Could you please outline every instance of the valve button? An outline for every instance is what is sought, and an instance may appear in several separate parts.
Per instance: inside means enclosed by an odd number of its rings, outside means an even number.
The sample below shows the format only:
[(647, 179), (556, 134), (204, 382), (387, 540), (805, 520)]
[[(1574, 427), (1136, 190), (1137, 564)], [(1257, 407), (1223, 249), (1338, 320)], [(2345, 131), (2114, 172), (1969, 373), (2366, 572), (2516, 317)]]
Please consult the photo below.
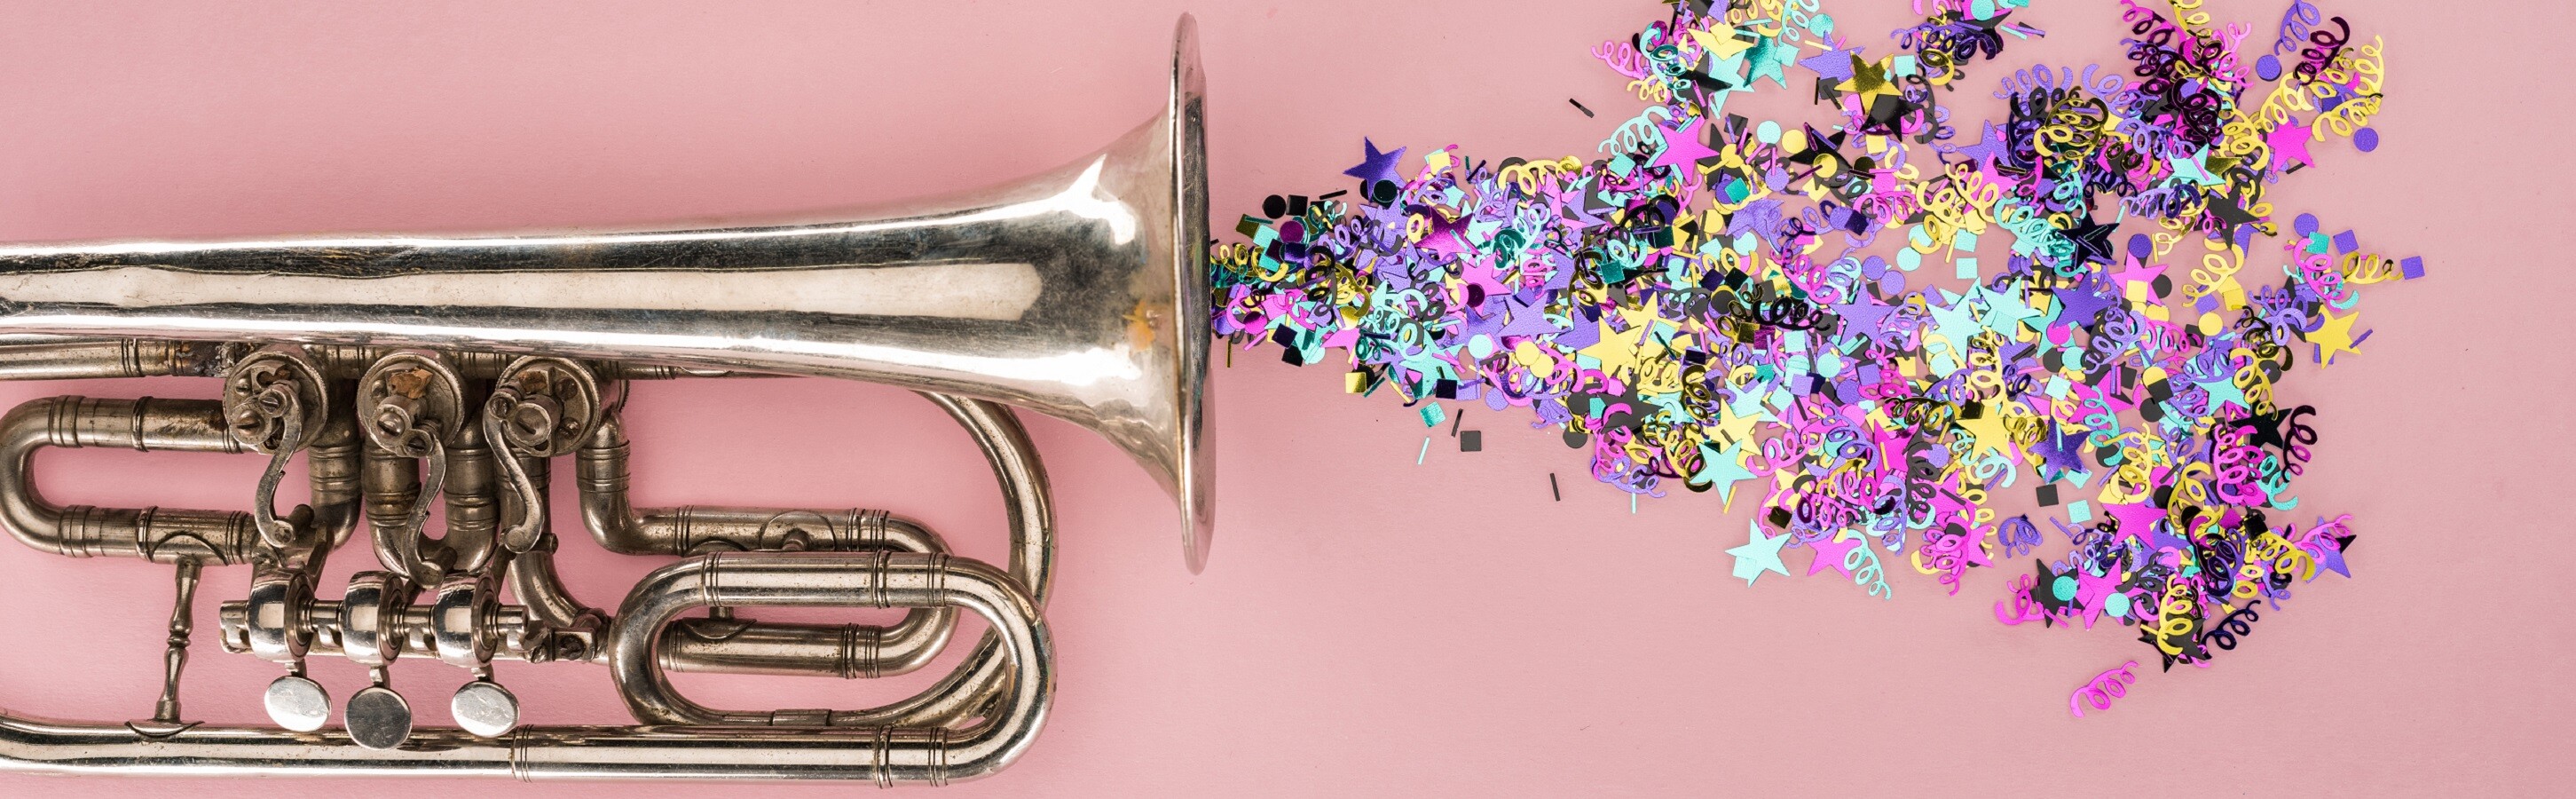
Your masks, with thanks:
[(451, 705), (451, 715), (461, 728), (479, 737), (495, 738), (505, 734), (514, 728), (518, 720), (518, 704), (513, 694), (498, 684), (487, 680), (475, 680), (465, 684), (454, 694)]
[(346, 708), (346, 722), (350, 738), (360, 746), (372, 749), (394, 749), (406, 742), (412, 730), (412, 712), (404, 698), (389, 688), (379, 685), (363, 689), (351, 697)]
[(327, 721), (331, 710), (327, 691), (315, 681), (302, 676), (290, 675), (278, 678), (267, 686), (264, 696), (264, 705), (271, 719), (282, 728), (297, 732), (311, 732), (321, 729)]

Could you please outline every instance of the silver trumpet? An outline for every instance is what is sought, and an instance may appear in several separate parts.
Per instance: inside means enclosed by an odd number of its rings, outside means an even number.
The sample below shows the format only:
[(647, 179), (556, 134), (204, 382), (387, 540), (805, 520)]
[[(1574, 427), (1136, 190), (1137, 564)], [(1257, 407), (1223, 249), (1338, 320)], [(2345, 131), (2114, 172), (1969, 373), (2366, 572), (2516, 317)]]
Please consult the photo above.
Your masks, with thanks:
[[(159, 775), (483, 775), (540, 778), (843, 779), (938, 784), (987, 776), (1018, 758), (1043, 726), (1054, 684), (1044, 601), (1053, 540), (1047, 479), (1011, 407), (1052, 415), (1094, 430), (1131, 454), (1179, 504), (1187, 565), (1203, 565), (1213, 520), (1202, 394), (1206, 360), (1204, 98), (1192, 21), (1176, 29), (1168, 109), (1098, 152), (1055, 171), (979, 192), (872, 213), (665, 229), (461, 236), (374, 235), (203, 242), (115, 242), (0, 246), (0, 379), (216, 376), (215, 400), (41, 398), (0, 416), (0, 527), (29, 547), (73, 557), (132, 556), (176, 567), (161, 699), (148, 718), (97, 723), (0, 716), (0, 768), (39, 772)], [(886, 511), (636, 506), (627, 495), (629, 443), (618, 418), (627, 381), (753, 375), (835, 376), (912, 388), (947, 411), (981, 446), (1003, 488), (1012, 543), (1007, 568), (950, 555), (931, 529)], [(270, 464), (245, 511), (57, 506), (37, 492), (28, 467), (40, 448), (98, 447), (262, 454)], [(991, 627), (958, 669), (915, 697), (863, 710), (733, 710), (705, 707), (672, 690), (668, 671), (875, 677), (919, 669), (947, 644), (961, 608)], [(249, 595), (221, 603), (221, 644), (283, 668), (263, 697), (275, 727), (223, 727), (185, 720), (177, 693), (196, 623), (190, 605), (203, 567), (252, 568)], [(555, 459), (571, 458), (582, 521), (598, 544), (618, 553), (685, 557), (647, 576), (614, 611), (577, 603), (558, 581), (547, 511)], [(605, 665), (638, 726), (521, 726), (516, 697), (492, 678), (495, 659)], [(420, 727), (386, 667), (399, 658), (434, 658), (475, 675), (449, 702), (457, 728)], [(890, 626), (763, 623), (736, 612), (768, 605), (911, 608)], [(378, 564), (326, 599), (318, 578), (363, 522)], [(307, 658), (336, 656), (370, 667), (374, 683), (339, 702), (304, 672)], [(279, 512), (274, 493), (296, 455), (308, 461), (312, 504)], [(445, 503), (443, 536), (424, 531), (433, 500)]]

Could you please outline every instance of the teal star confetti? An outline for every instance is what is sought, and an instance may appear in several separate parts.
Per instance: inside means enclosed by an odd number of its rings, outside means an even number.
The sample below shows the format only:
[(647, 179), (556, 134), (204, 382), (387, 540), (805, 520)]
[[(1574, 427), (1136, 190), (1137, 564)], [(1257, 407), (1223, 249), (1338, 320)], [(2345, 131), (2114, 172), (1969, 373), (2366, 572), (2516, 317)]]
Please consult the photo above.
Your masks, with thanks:
[(1746, 545), (1730, 548), (1726, 552), (1735, 557), (1733, 576), (1746, 580), (1749, 587), (1764, 571), (1775, 572), (1785, 576), (1789, 574), (1779, 552), (1789, 539), (1788, 535), (1766, 536), (1757, 523), (1749, 523), (1750, 539)]

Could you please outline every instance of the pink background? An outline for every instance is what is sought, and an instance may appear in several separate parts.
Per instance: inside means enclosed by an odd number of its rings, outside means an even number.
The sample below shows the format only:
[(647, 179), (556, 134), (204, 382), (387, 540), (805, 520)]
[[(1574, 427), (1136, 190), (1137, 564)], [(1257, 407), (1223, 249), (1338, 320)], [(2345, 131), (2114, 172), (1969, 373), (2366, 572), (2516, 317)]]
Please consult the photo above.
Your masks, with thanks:
[[(1391, 400), (1345, 397), (1336, 369), (1289, 369), (1266, 347), (1213, 377), (1220, 530), (1207, 572), (1185, 572), (1163, 498), (1112, 448), (1066, 423), (1030, 420), (1054, 477), (1062, 534), (1052, 607), (1062, 683), (1043, 737), (1017, 766), (949, 796), (1787, 794), (2563, 794), (2574, 777), (2565, 516), (2570, 446), (2566, 260), (2550, 247), (2572, 210), (2562, 158), (2515, 138), (2564, 130), (2567, 5), (2519, 2), (2506, 9), (2340, 0), (2328, 8), (2387, 38), (2392, 68), (2377, 154), (2335, 145), (2274, 196), (2283, 211), (2314, 210), (2374, 248), (2426, 256), (2433, 279), (2369, 289), (2366, 354), (2322, 371), (2304, 362), (2280, 396), (2321, 405), (2322, 445), (2297, 491), (2313, 509), (2357, 514), (2356, 579), (2314, 582), (2210, 670), (2152, 671), (2114, 708), (2073, 720), (2064, 700), (2092, 674), (2147, 652), (2126, 633), (2003, 628), (1989, 611), (2009, 574), (1980, 569), (1956, 598), (1919, 574), (1891, 573), (1898, 601), (1880, 602), (1837, 580), (1767, 577), (1753, 590), (1726, 576), (1750, 511), (1691, 494), (1641, 503), (1586, 479), (1579, 457), (1519, 415), (1469, 411), (1487, 451), (1461, 454), (1444, 434), (1418, 467), (1420, 422)], [(1194, 10), (1206, 41), (1217, 227), (1273, 192), (1337, 189), (1363, 135), (1420, 152), (1454, 141), (1483, 156), (1582, 154), (1636, 104), (1585, 52), (1659, 12), (1653, 2), (1057, 2), (944, 3), (0, 4), (0, 240), (557, 226), (836, 206), (1004, 180), (1073, 158), (1156, 111), (1171, 19)], [(967, 555), (1000, 557), (998, 495), (961, 434), (925, 403), (881, 387), (801, 380), (645, 384), (632, 405), (640, 502), (883, 506), (927, 520)], [(51, 717), (123, 720), (148, 714), (156, 685), (169, 570), (125, 560), (66, 561), (0, 542), (0, 706)], [(43, 455), (44, 488), (60, 502), (244, 509), (259, 465), (254, 458), (85, 451)], [(596, 667), (503, 666), (532, 723), (619, 723), (627, 717)], [(684, 680), (704, 702), (738, 707), (854, 706), (924, 685), (928, 673), (879, 685), (767, 677)], [(327, 781), (144, 782), (0, 776), (0, 795), (347, 795), (371, 787)], [(190, 717), (248, 723), (274, 666), (222, 652), (204, 632), (187, 676)], [(2115, 59), (2108, 4), (2046, 0), (2018, 17), (2055, 35), (2008, 51), (2007, 64)], [(563, 556), (584, 599), (611, 605), (656, 559), (612, 557), (572, 536)], [(212, 380), (0, 385), (0, 406), (50, 394), (212, 396)], [(396, 682), (437, 723), (459, 671), (406, 660)], [(1874, 49), (1903, 16), (1902, 2), (1828, 3)], [(224, 569), (199, 594), (201, 631), (247, 575)], [(599, 786), (481, 783), (468, 790), (577, 797)], [(2268, 21), (2283, 3), (2212, 0), (2221, 18)], [(364, 679), (346, 663), (316, 661), (317, 675), (343, 698)], [(622, 795), (709, 796), (743, 787), (637, 785)], [(763, 796), (834, 796), (855, 786), (760, 786)], [(1986, 66), (1960, 96), (1979, 99), (1997, 75)], [(327, 595), (365, 556), (336, 559)]]

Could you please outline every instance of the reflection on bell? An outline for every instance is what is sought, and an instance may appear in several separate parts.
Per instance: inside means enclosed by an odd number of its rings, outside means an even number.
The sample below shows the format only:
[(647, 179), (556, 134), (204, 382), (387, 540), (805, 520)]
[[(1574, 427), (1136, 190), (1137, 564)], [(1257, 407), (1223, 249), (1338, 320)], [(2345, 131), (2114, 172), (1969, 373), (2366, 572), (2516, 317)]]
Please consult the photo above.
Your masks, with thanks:
[(1009, 184), (868, 213), (828, 214), (680, 229), (520, 233), (464, 236), (332, 236), (201, 242), (122, 242), (0, 247), (0, 332), (458, 348), (857, 379), (1002, 402), (1081, 424), (1125, 449), (1179, 503), (1190, 567), (1202, 568), (1213, 519), (1202, 396), (1208, 341), (1203, 87), (1191, 36), (1182, 36), (1169, 109), (1095, 153), (1050, 172)]

